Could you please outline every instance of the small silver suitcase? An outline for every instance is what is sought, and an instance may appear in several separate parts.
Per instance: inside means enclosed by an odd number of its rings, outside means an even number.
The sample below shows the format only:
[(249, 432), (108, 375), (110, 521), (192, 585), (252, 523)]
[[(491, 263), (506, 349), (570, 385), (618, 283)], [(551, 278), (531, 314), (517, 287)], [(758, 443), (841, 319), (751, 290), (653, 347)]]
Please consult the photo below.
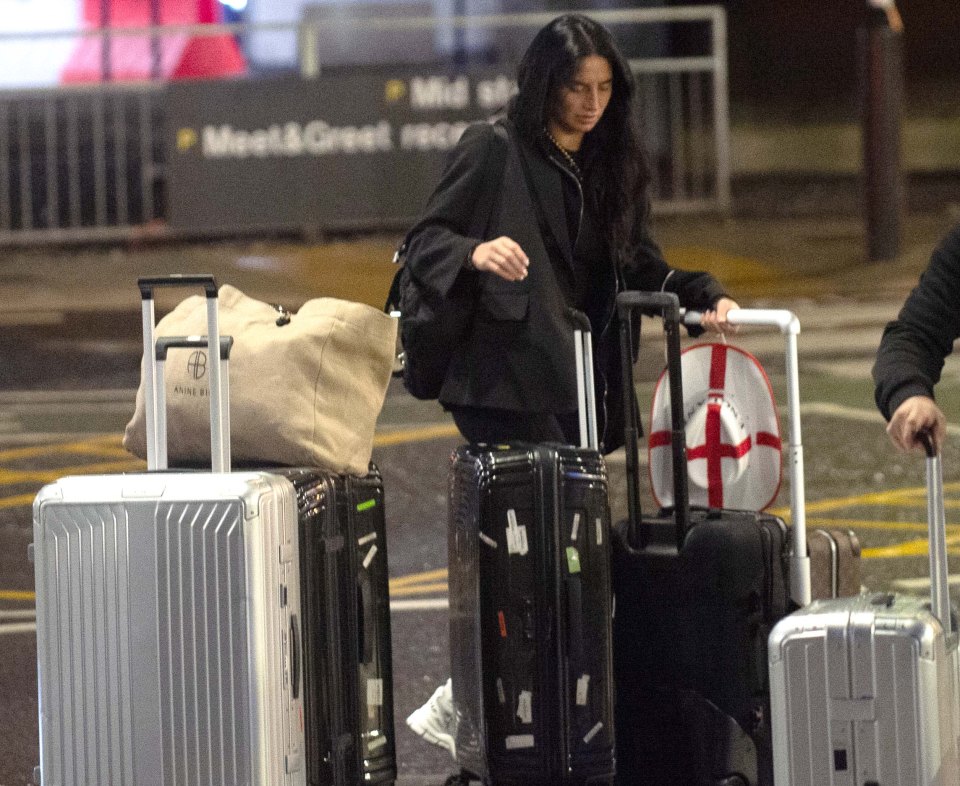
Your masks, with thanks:
[[(305, 781), (301, 686), (299, 574), (296, 501), (293, 484), (277, 475), (255, 472), (229, 473), (229, 428), (226, 418), (226, 375), (217, 362), (210, 362), (211, 425), (214, 472), (160, 472), (64, 478), (42, 489), (33, 503), (41, 757), (37, 781), (45, 786), (200, 786), (301, 786)], [(142, 279), (149, 470), (165, 468), (165, 422), (155, 394), (162, 389), (162, 367), (156, 363), (152, 290), (167, 280)], [(211, 277), (177, 277), (177, 284), (202, 284), (207, 291), (208, 339), (196, 339), (216, 358), (219, 346), (216, 285)]]
[(783, 619), (770, 633), (769, 655), (775, 786), (956, 786), (960, 781), (958, 754), (960, 699), (958, 692), (958, 641), (948, 591), (941, 461), (928, 442), (927, 475), (932, 600), (885, 593), (863, 594), (855, 597), (817, 601)]

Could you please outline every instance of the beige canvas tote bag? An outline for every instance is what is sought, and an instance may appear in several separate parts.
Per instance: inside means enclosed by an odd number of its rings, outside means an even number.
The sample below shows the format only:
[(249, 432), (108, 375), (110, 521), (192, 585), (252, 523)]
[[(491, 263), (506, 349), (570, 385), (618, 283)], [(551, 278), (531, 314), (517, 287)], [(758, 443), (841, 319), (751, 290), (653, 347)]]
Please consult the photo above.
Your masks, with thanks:
[[(219, 289), (221, 335), (233, 337), (229, 368), (231, 442), (233, 459), (238, 462), (314, 466), (352, 475), (366, 475), (371, 456), (376, 421), (383, 405), (394, 362), (397, 320), (368, 305), (328, 297), (306, 301), (297, 313), (283, 312), (268, 304), (249, 297), (227, 284)], [(172, 466), (209, 463), (209, 392), (207, 372), (210, 360), (205, 349), (170, 349), (164, 369), (169, 461)], [(157, 337), (203, 335), (206, 331), (206, 308), (203, 296), (188, 297), (157, 324)], [(144, 390), (141, 381), (133, 417), (127, 426), (122, 444), (141, 459), (146, 457)]]

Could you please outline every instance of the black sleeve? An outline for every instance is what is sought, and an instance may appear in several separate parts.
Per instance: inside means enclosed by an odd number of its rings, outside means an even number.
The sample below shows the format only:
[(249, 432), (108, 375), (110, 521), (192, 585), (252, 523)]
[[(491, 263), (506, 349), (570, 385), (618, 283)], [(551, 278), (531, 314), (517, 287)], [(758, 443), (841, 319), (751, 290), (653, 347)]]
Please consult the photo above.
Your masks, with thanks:
[(903, 401), (914, 395), (925, 395), (933, 398), (933, 390), (940, 377), (945, 359), (960, 334), (960, 225), (956, 225), (944, 238), (933, 253), (928, 266), (904, 304), (897, 318), (885, 327), (872, 371), (875, 388), (875, 401), (880, 411), (888, 420)]
[[(727, 296), (720, 284), (710, 273), (699, 271), (687, 271), (671, 268), (664, 258), (661, 249), (651, 236), (647, 221), (638, 218), (635, 223), (630, 252), (624, 266), (624, 278), (627, 289), (646, 291), (668, 291), (678, 295), (681, 307), (701, 311), (711, 309), (721, 297)], [(690, 335), (699, 335), (703, 330), (698, 327), (690, 327)]]
[(443, 175), (431, 196), (421, 217), (408, 236), (405, 263), (419, 282), (443, 297), (449, 293), (459, 275), (475, 275), (465, 262), (483, 238), (474, 236), (476, 226), (486, 226), (486, 222), (475, 215), (486, 187), (489, 167), (494, 145), (507, 143), (494, 130), (491, 123), (482, 122), (469, 125), (448, 158)]

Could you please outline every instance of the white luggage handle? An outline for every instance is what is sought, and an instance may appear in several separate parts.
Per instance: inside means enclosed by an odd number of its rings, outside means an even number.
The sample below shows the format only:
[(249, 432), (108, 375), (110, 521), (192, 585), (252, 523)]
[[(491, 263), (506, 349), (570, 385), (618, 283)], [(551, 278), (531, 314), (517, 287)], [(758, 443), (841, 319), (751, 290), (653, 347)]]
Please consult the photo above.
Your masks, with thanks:
[(221, 357), (217, 287), (214, 277), (208, 274), (176, 274), (168, 276), (140, 277), (138, 283), (142, 299), (144, 359), (144, 387), (147, 457), (148, 470), (166, 469), (166, 442), (165, 413), (161, 414), (160, 405), (164, 398), (158, 391), (157, 358), (156, 352), (154, 290), (159, 287), (202, 287), (205, 291), (207, 310), (207, 335), (205, 343), (208, 349), (210, 382), (211, 464), (213, 472), (227, 472), (230, 468), (229, 431), (223, 387), (222, 363), (214, 360)]
[(924, 431), (917, 435), (923, 443), (926, 455), (927, 509), (929, 530), (931, 601), (932, 612), (940, 621), (946, 635), (950, 635), (952, 631), (951, 606), (949, 594), (948, 563), (946, 544), (946, 527), (941, 458), (934, 445), (928, 432)]
[(580, 434), (581, 440), (580, 447), (597, 450), (599, 445), (598, 437), (593, 369), (592, 341), (590, 332), (578, 328), (574, 333), (576, 370), (578, 382), (578, 401)]
[[(807, 546), (803, 452), (801, 432), (797, 339), (801, 325), (795, 314), (789, 310), (769, 309), (746, 309), (738, 308), (727, 311), (727, 320), (729, 324), (778, 327), (786, 340), (785, 359), (788, 407), (788, 448), (787, 459), (790, 482), (791, 525), (793, 536), (791, 563), (791, 598), (801, 606), (809, 605), (811, 597), (810, 563)], [(694, 311), (684, 311), (683, 322), (688, 325), (700, 325), (702, 313)]]
[(574, 334), (577, 383), (580, 442), (580, 447), (599, 450), (596, 408), (593, 363), (592, 342), (589, 319), (583, 313), (573, 312), (572, 315), (577, 323)]

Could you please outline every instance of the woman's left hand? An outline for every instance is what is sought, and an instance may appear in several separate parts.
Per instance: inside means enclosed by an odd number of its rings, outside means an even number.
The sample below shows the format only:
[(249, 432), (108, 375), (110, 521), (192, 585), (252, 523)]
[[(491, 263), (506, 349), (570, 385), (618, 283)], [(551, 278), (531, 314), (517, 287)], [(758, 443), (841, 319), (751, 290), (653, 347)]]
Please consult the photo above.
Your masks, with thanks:
[(727, 320), (727, 314), (729, 310), (739, 308), (738, 304), (730, 298), (723, 297), (718, 300), (713, 309), (704, 312), (701, 319), (701, 326), (705, 329), (714, 333), (737, 332), (739, 327), (731, 324)]

